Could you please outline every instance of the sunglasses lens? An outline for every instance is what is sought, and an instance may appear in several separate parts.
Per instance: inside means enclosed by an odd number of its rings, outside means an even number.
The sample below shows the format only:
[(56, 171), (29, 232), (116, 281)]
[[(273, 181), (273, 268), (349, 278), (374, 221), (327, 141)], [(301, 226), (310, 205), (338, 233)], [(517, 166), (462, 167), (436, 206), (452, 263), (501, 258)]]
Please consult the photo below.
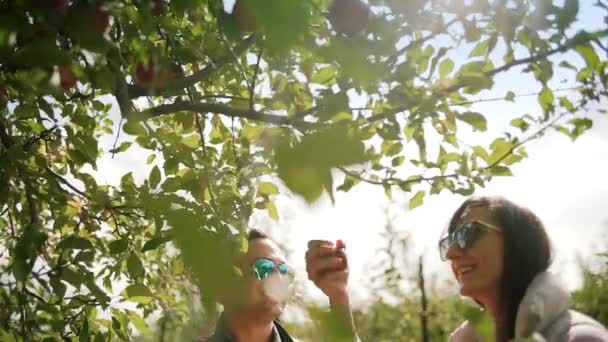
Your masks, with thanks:
[(253, 267), (253, 271), (255, 276), (257, 280), (263, 280), (269, 277), (275, 267), (275, 265), (273, 261), (266, 259), (260, 259), (256, 260)]
[(481, 228), (477, 222), (470, 222), (465, 224), (456, 230), (451, 232), (448, 236), (440, 240), (439, 244), (440, 256), (443, 261), (447, 260), (447, 254), (450, 247), (452, 243), (456, 243), (457, 246), (461, 249), (465, 249), (470, 247), (475, 241), (478, 238), (479, 232)]
[(479, 224), (476, 222), (469, 222), (461, 231), (461, 242), (458, 243), (461, 248), (469, 248), (477, 239), (479, 234), (480, 228)]
[(286, 275), (288, 273), (289, 269), (288, 265), (286, 264), (280, 264), (278, 268), (280, 273), (282, 274), (280, 275)]

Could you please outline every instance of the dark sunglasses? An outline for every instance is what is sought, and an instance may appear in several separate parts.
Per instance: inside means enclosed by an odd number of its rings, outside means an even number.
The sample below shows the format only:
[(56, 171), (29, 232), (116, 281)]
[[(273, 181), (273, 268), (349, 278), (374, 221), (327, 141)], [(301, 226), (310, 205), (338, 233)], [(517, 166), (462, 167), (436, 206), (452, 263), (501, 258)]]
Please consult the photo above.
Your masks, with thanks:
[(272, 274), (275, 269), (277, 269), (281, 275), (291, 275), (293, 272), (290, 266), (284, 263), (277, 265), (274, 261), (267, 258), (257, 258), (252, 265), (252, 272), (254, 276), (257, 280), (263, 280), (268, 278)]
[(473, 220), (463, 224), (458, 228), (449, 233), (446, 237), (442, 238), (439, 242), (439, 249), (441, 260), (446, 261), (448, 252), (453, 243), (455, 243), (459, 249), (466, 249), (471, 247), (474, 242), (478, 239), (482, 230), (487, 229), (494, 230), (501, 233), (500, 229), (490, 224), (477, 220)]

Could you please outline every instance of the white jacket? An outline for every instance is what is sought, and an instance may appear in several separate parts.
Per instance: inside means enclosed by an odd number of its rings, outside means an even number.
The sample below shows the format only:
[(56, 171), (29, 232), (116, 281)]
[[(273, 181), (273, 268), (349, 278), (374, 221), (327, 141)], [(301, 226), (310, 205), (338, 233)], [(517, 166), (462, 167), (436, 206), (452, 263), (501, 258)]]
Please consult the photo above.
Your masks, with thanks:
[[(530, 284), (518, 308), (515, 325), (515, 339), (531, 339), (535, 341), (560, 342), (608, 342), (608, 332), (602, 325), (591, 318), (569, 308), (572, 304), (570, 296), (557, 278), (549, 272), (544, 272), (537, 275)], [(472, 323), (466, 321), (450, 335), (449, 342), (478, 342), (482, 340), (474, 328)]]

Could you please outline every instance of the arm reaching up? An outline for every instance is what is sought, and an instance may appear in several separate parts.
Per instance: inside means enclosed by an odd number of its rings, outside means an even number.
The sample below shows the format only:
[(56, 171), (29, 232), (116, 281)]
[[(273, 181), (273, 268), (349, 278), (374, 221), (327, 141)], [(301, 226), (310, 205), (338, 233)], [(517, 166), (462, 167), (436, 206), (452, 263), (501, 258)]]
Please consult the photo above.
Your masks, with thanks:
[(335, 244), (331, 241), (317, 240), (312, 240), (308, 242), (308, 249), (306, 253), (306, 269), (310, 280), (328, 297), (331, 309), (328, 317), (323, 323), (326, 333), (330, 336), (330, 340), (351, 341), (356, 341), (358, 340), (355, 330), (350, 303), (348, 288), (349, 269), (347, 256), (345, 252), (346, 246), (342, 240), (338, 240)]

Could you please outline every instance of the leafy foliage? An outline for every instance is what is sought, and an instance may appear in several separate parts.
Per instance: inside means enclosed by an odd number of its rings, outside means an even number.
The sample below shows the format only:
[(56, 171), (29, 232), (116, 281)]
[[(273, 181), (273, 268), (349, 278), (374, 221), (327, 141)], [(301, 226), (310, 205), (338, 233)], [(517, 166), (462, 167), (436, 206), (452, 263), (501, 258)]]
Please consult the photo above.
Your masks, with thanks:
[(586, 267), (582, 267), (583, 277), (583, 287), (572, 294), (576, 309), (589, 315), (600, 322), (605, 326), (608, 326), (608, 290), (608, 262), (606, 262), (608, 255), (604, 254), (603, 259), (605, 263), (600, 271), (593, 271)]
[[(243, 234), (253, 210), (266, 210), (275, 220), (279, 216), (272, 200), (279, 190), (277, 175), (289, 189), (310, 202), (337, 189), (347, 191), (361, 181), (415, 194), (410, 207), (421, 205), (425, 193), (454, 192), (468, 195), (494, 176), (510, 175), (508, 167), (526, 156), (523, 144), (553, 126), (575, 139), (592, 125), (590, 119), (573, 118), (559, 127), (557, 120), (586, 108), (589, 103), (606, 98), (607, 60), (597, 52), (608, 32), (574, 31), (579, 1), (567, 1), (561, 8), (548, 1), (515, 1), (508, 8), (495, 1), (371, 1), (367, 27), (334, 31), (341, 9), (332, 9), (331, 23), (325, 12), (332, 6), (328, 0), (239, 1), (231, 14), (220, 0), (64, 0), (42, 1), (2, 1), (0, 5), (0, 304), (0, 332), (3, 340), (126, 340), (153, 331), (147, 324), (154, 321), (164, 339), (187, 319), (199, 290), (204, 311), (210, 314), (237, 273), (230, 265), (243, 245)], [(493, 88), (497, 76), (520, 66), (544, 87), (537, 98), (544, 114), (539, 117), (524, 115), (512, 122), (523, 134), (498, 136), (489, 147), (461, 144), (462, 125), (485, 132), (490, 117), (469, 108), (480, 92)], [(129, 169), (118, 184), (106, 184), (95, 177), (102, 157), (134, 151), (147, 156), (148, 178), (140, 182)], [(552, 77), (565, 67), (577, 80), (576, 96), (557, 97)], [(465, 62), (449, 58), (449, 52), (473, 42), (477, 43)], [(578, 53), (584, 62), (553, 61), (569, 50)], [(119, 143), (106, 152), (99, 142), (114, 136)], [(350, 107), (358, 95), (364, 107)], [(502, 58), (491, 57), (501, 47)]]

